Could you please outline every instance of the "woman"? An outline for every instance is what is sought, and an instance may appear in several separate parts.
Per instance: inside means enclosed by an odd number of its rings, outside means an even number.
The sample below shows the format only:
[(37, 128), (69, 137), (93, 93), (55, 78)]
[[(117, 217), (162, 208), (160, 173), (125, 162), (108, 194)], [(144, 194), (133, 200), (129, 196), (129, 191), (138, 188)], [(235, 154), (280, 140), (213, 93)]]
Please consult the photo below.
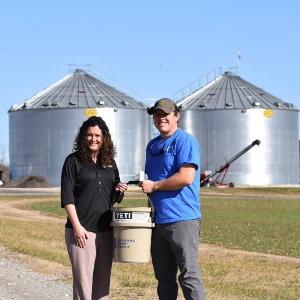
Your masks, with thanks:
[(109, 291), (112, 262), (113, 248), (112, 228), (110, 227), (111, 215), (111, 207), (115, 201), (121, 202), (128, 184), (120, 182), (119, 172), (115, 161), (116, 151), (112, 141), (108, 127), (101, 117), (94, 116), (83, 122), (76, 136), (73, 147), (73, 153), (66, 158), (62, 171), (61, 180), (61, 206), (66, 210), (67, 218), (65, 233), (65, 238), (68, 252), (72, 266), (73, 282), (73, 299), (89, 300), (102, 299), (109, 299)]

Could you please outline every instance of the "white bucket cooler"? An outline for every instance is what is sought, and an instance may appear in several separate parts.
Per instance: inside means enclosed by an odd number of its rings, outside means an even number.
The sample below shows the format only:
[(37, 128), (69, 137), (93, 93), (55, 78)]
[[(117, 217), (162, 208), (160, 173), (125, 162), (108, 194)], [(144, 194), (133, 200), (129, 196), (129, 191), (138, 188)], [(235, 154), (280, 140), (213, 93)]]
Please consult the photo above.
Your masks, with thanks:
[(128, 263), (148, 263), (150, 258), (150, 252), (152, 229), (155, 225), (152, 221), (152, 213), (153, 208), (147, 207), (112, 207), (112, 222), (110, 223), (113, 228), (113, 256), (115, 262)]

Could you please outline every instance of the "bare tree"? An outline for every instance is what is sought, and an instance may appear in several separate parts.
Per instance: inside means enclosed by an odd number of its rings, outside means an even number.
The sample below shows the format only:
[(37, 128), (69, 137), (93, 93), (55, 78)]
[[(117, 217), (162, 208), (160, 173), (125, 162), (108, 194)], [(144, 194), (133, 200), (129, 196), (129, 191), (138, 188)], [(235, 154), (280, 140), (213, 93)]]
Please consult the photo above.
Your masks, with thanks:
[(8, 181), (9, 181), (10, 176), (9, 175), (9, 168), (8, 163), (6, 158), (7, 148), (5, 145), (1, 144), (0, 145), (0, 171), (2, 171), (2, 180), (4, 183)]
[(1, 144), (0, 145), (0, 164), (3, 165), (7, 165), (6, 152), (7, 154), (7, 147), (5, 145)]

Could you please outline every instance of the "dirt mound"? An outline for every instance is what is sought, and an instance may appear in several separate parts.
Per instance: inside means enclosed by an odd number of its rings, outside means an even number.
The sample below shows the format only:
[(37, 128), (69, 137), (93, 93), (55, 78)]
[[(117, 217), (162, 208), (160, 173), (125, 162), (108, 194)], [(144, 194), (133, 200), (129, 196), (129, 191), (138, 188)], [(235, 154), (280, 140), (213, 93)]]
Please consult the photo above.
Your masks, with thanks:
[(23, 176), (23, 177), (12, 179), (0, 186), (0, 187), (7, 188), (37, 188), (50, 187), (46, 178), (42, 176)]

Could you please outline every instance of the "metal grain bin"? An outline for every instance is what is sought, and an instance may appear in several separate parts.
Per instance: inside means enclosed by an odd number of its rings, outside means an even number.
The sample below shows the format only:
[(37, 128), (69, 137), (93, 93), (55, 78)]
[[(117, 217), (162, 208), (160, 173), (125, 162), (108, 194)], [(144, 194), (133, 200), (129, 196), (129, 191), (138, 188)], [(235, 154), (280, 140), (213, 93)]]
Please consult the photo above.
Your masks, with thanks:
[(181, 116), (178, 126), (194, 135), (202, 147), (201, 164), (201, 173), (209, 170), (213, 172), (243, 149), (257, 139), (261, 141), (260, 147), (255, 147), (231, 164), (224, 179), (227, 183), (231, 182), (241, 185), (263, 185), (286, 184), (299, 184), (299, 154), (298, 131), (298, 110), (293, 104), (285, 102), (279, 99), (230, 72), (226, 72), (211, 82), (180, 100), (176, 102), (181, 109)]
[(9, 111), (9, 146), (10, 168), (12, 179), (27, 175), (38, 176), (45, 176), (48, 180), (49, 184), (53, 186), (60, 186), (60, 178), (62, 165), (67, 155), (72, 152), (74, 137), (78, 129), (87, 118), (92, 115), (98, 115), (105, 120), (109, 128), (118, 152), (116, 160), (120, 171), (121, 181), (135, 180), (144, 169), (145, 149), (147, 143), (151, 137), (151, 127), (150, 120), (146, 116), (144, 103), (139, 102), (80, 69), (77, 70), (38, 94), (18, 105), (13, 105)]

